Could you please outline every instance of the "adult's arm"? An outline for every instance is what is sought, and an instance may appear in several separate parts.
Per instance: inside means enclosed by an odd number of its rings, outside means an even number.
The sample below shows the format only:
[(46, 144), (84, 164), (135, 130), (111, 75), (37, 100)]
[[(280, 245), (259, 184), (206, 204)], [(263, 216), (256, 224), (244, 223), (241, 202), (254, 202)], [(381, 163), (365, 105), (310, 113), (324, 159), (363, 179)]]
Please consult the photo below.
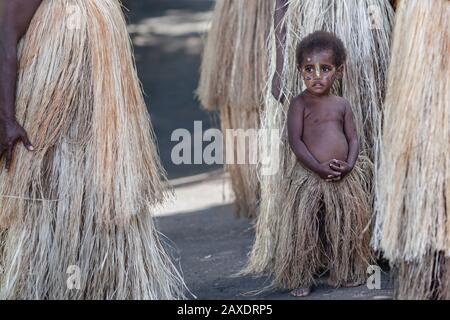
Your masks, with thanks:
[(33, 148), (24, 129), (17, 123), (15, 116), (15, 106), (17, 67), (17, 47), (18, 43), (26, 31), (34, 15), (42, 0), (0, 0), (0, 156), (6, 152), (6, 168), (9, 169), (13, 154), (14, 147), (17, 141), (21, 141), (27, 149), (32, 150)]
[(288, 0), (276, 0), (276, 6), (274, 14), (274, 24), (276, 47), (276, 71), (272, 80), (272, 94), (277, 101), (283, 102), (285, 97), (281, 93), (281, 75), (283, 70), (284, 62), (284, 50), (286, 39), (286, 29), (282, 22), (286, 13), (288, 6)]

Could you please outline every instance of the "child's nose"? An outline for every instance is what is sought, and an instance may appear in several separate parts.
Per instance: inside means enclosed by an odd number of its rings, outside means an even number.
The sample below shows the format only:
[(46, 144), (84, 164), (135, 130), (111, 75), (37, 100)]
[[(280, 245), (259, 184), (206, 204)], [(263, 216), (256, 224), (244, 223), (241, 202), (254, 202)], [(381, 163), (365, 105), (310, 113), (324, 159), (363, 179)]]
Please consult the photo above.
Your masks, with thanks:
[(322, 74), (323, 73), (319, 72), (320, 73), (314, 72), (313, 79), (316, 80), (321, 80), (322, 78)]
[(317, 64), (315, 66), (314, 72), (315, 78), (320, 78), (321, 76), (321, 71), (320, 66), (321, 65)]

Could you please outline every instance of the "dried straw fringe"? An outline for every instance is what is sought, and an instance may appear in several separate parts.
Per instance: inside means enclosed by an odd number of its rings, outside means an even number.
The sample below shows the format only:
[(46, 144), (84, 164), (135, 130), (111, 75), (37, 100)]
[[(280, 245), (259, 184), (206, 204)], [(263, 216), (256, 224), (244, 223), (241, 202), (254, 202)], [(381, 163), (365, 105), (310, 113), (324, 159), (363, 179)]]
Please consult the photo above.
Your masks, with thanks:
[(274, 277), (273, 286), (290, 289), (309, 286), (315, 283), (315, 277), (322, 268), (330, 269), (330, 276), (337, 286), (353, 281), (364, 282), (367, 277), (367, 267), (374, 262), (370, 246), (370, 231), (366, 228), (370, 222), (369, 190), (370, 182), (367, 178), (367, 172), (370, 172), (371, 162), (367, 157), (361, 157), (353, 172), (340, 183), (329, 183), (324, 181), (316, 175), (306, 170), (298, 163), (292, 168), (290, 176), (284, 180), (286, 198), (279, 214), (279, 220), (274, 259), (273, 273)]
[(229, 106), (233, 109), (244, 109), (248, 112), (259, 111), (263, 104), (263, 94), (267, 79), (267, 71), (268, 59), (266, 45), (267, 39), (272, 21), (273, 6), (269, 1), (261, 0), (219, 0), (216, 4), (212, 22), (202, 60), (201, 73), (198, 95), (201, 103), (208, 110)]
[[(393, 263), (408, 267), (404, 273), (400, 272), (398, 298), (430, 298), (430, 287), (421, 276), (425, 272), (431, 274), (430, 259), (440, 251), (450, 258), (450, 221), (447, 216), (450, 205), (450, 161), (447, 153), (450, 148), (450, 110), (448, 104), (450, 100), (450, 67), (449, 58), (450, 48), (449, 23), (450, 1), (413, 0), (400, 2), (396, 19), (385, 114), (382, 141), (382, 150), (377, 189), (377, 236), (375, 243)], [(440, 280), (449, 283), (450, 278)]]
[[(316, 30), (325, 30), (335, 32), (347, 48), (348, 60), (344, 77), (335, 93), (340, 94), (349, 100), (352, 106), (356, 124), (360, 137), (362, 153), (369, 153), (372, 160), (376, 160), (375, 155), (379, 152), (376, 138), (379, 127), (385, 83), (385, 75), (389, 58), (389, 46), (393, 12), (388, 0), (343, 1), (339, 0), (294, 0), (289, 2), (289, 6), (283, 23), (287, 27), (284, 68), (281, 75), (282, 93), (288, 98), (282, 107), (274, 100), (269, 87), (266, 96), (265, 109), (262, 115), (262, 128), (267, 130), (280, 129), (279, 143), (281, 146), (279, 154), (280, 172), (275, 175), (260, 177), (261, 187), (260, 215), (257, 222), (256, 241), (251, 253), (248, 265), (243, 273), (263, 273), (273, 267), (273, 259), (277, 234), (270, 230), (279, 223), (279, 213), (287, 195), (283, 187), (283, 182), (289, 174), (287, 169), (292, 167), (296, 160), (291, 151), (287, 140), (286, 123), (286, 115), (290, 100), (302, 91), (303, 83), (296, 69), (295, 52), (296, 46), (301, 38)], [(276, 54), (273, 30), (272, 30), (270, 74), (275, 74), (275, 58)], [(380, 19), (376, 25), (380, 29), (375, 29), (369, 15), (375, 7)], [(268, 150), (272, 149), (273, 145), (267, 145)]]
[(423, 257), (420, 261), (407, 262), (405, 261), (398, 262), (394, 268), (396, 281), (395, 283), (394, 298), (405, 300), (417, 300), (421, 299), (434, 300), (439, 299), (446, 300), (450, 300), (450, 258), (445, 257), (443, 253), (431, 253)]
[[(272, 19), (273, 3), (265, 0), (218, 0), (215, 7), (212, 26), (208, 36), (206, 47), (203, 56), (200, 83), (198, 91), (200, 101), (207, 110), (220, 109), (222, 131), (229, 129), (257, 129), (259, 125), (259, 115), (263, 106), (264, 87), (267, 81), (267, 71), (268, 59), (266, 42)], [(256, 217), (259, 198), (259, 185), (257, 177), (256, 166), (251, 164), (239, 165), (226, 165), (226, 170), (230, 172), (234, 192), (236, 196), (236, 213), (244, 217), (251, 218)], [(245, 148), (238, 144), (235, 148)]]
[[(257, 169), (256, 161), (250, 162), (251, 157), (246, 157), (245, 164), (239, 164), (236, 158), (235, 164), (225, 164), (225, 170), (230, 173), (232, 187), (235, 197), (235, 212), (237, 216), (251, 219), (257, 216), (259, 200), (260, 190), (257, 174)], [(259, 111), (251, 111), (239, 110), (227, 107), (220, 108), (221, 128), (224, 133), (229, 129), (242, 129), (241, 134), (244, 135), (247, 129), (251, 129), (258, 128), (259, 122)], [(241, 154), (251, 154), (255, 155), (255, 145), (250, 144), (246, 145), (244, 140), (238, 138), (234, 140), (235, 159), (237, 151)], [(229, 151), (231, 149), (225, 148)]]
[[(130, 41), (119, 1), (112, 0), (43, 0), (19, 49), (20, 64), (17, 90), (17, 119), (23, 124), (37, 150), (31, 154), (22, 148), (17, 149), (15, 165), (10, 173), (0, 172), (0, 225), (9, 229), (6, 238), (2, 263), (5, 270), (1, 284), (1, 297), (11, 299), (169, 299), (183, 297), (183, 280), (165, 252), (155, 229), (150, 212), (166, 197), (163, 171), (158, 159), (152, 130), (134, 65)], [(69, 290), (66, 284), (68, 266), (76, 265), (81, 270), (81, 290)], [(69, 8), (76, 9), (75, 29), (69, 27)]]
[(238, 12), (235, 5), (236, 1), (218, 0), (215, 5), (212, 20), (212, 24), (208, 34), (206, 45), (204, 49), (202, 60), (199, 84), (197, 91), (198, 97), (203, 107), (207, 110), (213, 111), (221, 106), (226, 106), (230, 105), (229, 96), (229, 87), (232, 69), (234, 38), (236, 36)]

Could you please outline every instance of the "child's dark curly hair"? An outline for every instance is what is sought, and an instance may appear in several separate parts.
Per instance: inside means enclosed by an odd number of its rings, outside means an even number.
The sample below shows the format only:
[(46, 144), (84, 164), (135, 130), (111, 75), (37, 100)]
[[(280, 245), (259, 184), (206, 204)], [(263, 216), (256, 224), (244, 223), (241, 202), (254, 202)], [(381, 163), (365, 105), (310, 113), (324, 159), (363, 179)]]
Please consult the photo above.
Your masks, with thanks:
[(346, 50), (344, 45), (342, 41), (333, 33), (328, 32), (324, 31), (315, 31), (304, 38), (298, 45), (296, 51), (296, 56), (297, 64), (301, 65), (303, 61), (304, 55), (317, 51), (328, 50), (332, 50), (334, 54), (335, 65), (339, 66), (346, 62)]

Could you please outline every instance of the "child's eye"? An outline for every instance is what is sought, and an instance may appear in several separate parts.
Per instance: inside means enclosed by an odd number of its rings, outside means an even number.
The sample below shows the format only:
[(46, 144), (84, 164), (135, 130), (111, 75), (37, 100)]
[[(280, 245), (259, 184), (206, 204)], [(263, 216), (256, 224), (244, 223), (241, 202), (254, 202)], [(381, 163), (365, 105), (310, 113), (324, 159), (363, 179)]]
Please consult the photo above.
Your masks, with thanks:
[(322, 70), (324, 72), (329, 72), (331, 69), (328, 67), (323, 67)]
[(304, 69), (307, 73), (311, 73), (312, 72), (312, 68), (311, 67), (307, 67)]

